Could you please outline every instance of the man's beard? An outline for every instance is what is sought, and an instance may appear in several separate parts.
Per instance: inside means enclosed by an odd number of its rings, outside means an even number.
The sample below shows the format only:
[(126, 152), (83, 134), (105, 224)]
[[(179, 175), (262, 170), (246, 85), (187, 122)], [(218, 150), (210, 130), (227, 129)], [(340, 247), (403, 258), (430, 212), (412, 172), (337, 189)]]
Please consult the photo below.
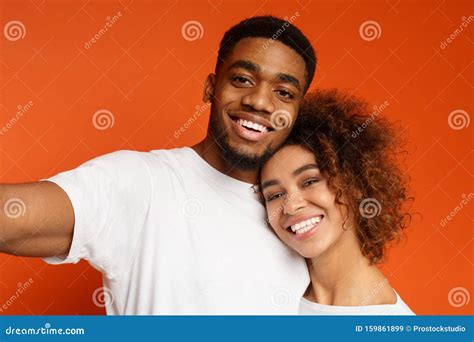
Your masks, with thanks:
[(209, 127), (210, 133), (221, 152), (223, 160), (232, 168), (236, 168), (245, 171), (256, 171), (263, 166), (268, 159), (272, 156), (276, 149), (269, 146), (268, 145), (262, 155), (252, 155), (239, 151), (231, 146), (230, 147), (228, 135), (223, 126), (219, 121), (218, 114), (211, 109)]

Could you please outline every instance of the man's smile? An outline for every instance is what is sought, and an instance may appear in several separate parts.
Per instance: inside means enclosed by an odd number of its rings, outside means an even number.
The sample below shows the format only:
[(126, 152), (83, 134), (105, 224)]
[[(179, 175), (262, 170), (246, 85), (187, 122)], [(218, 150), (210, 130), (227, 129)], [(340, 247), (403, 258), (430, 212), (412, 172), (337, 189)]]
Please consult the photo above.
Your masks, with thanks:
[(232, 128), (237, 135), (241, 138), (246, 140), (255, 142), (260, 141), (266, 138), (274, 130), (271, 125), (269, 121), (263, 117), (244, 112), (233, 112), (228, 116), (231, 120), (231, 124)]

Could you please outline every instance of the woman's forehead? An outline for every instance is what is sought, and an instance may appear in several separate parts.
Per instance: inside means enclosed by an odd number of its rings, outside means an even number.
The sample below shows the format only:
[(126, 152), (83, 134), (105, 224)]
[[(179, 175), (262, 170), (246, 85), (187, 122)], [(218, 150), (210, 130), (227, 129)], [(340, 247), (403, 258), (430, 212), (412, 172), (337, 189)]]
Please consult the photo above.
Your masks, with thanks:
[(288, 146), (284, 146), (273, 155), (264, 166), (262, 169), (262, 178), (267, 177), (273, 176), (281, 174), (289, 174), (301, 167), (310, 164), (316, 164), (316, 159), (313, 153), (302, 147), (297, 145), (290, 145)]

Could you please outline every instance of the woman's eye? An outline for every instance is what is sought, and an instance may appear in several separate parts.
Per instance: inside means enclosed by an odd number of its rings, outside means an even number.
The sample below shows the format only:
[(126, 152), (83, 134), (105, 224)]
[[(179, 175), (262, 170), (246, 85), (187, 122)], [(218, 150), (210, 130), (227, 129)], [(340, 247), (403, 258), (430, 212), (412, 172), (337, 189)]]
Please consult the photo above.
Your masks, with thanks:
[(280, 193), (278, 193), (271, 195), (267, 196), (267, 202), (273, 201), (274, 200), (282, 196), (284, 194)]
[(304, 188), (305, 187), (309, 186), (319, 181), (318, 179), (310, 179), (306, 181), (303, 184)]
[(283, 90), (277, 90), (277, 93), (281, 96), (288, 99), (293, 99), (294, 97), (289, 91)]

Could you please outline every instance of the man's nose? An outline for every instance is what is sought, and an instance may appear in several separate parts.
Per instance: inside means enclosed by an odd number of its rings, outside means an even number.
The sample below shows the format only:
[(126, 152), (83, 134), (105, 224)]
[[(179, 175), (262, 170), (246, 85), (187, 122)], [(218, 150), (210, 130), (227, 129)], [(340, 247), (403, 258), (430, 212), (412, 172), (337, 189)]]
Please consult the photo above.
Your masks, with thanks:
[(253, 87), (251, 91), (242, 98), (242, 104), (249, 107), (253, 108), (255, 111), (271, 113), (275, 110), (272, 99), (272, 95), (273, 95), (271, 90), (268, 86), (264, 85), (258, 85), (260, 86)]
[(283, 205), (283, 210), (284, 214), (291, 215), (295, 215), (298, 211), (302, 209), (306, 206), (306, 202), (305, 200), (298, 191), (294, 191), (296, 192), (288, 193)]

